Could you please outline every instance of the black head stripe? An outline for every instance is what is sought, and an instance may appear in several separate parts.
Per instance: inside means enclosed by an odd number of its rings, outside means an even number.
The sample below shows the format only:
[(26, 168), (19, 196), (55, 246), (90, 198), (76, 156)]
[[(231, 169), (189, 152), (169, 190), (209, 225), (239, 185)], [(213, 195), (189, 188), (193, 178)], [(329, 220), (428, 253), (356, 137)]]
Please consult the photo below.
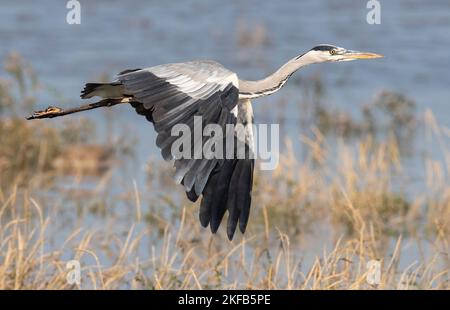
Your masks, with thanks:
[(319, 51), (329, 51), (337, 48), (336, 46), (330, 45), (319, 45), (315, 47), (310, 50)]
[[(309, 51), (329, 51), (334, 49), (338, 49), (338, 47), (332, 45), (322, 44), (323, 45), (319, 45), (314, 47)], [(295, 59), (298, 59), (302, 57), (305, 53), (296, 57)]]

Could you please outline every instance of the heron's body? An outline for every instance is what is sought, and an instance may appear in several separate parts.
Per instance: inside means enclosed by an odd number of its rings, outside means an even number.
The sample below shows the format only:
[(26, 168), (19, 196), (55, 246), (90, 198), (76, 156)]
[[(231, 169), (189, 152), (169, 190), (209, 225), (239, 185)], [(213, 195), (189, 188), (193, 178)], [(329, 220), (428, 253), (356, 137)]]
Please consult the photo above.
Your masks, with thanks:
[[(253, 147), (253, 134), (252, 130), (253, 116), (252, 106), (250, 100), (276, 92), (284, 85), (292, 74), (300, 68), (310, 64), (331, 61), (344, 61), (359, 58), (375, 58), (380, 56), (376, 54), (355, 52), (329, 45), (319, 45), (306, 53), (292, 59), (268, 77), (258, 81), (240, 80), (236, 74), (215, 61), (197, 61), (160, 65), (144, 69), (127, 70), (119, 73), (116, 81), (109, 83), (87, 83), (81, 95), (83, 99), (99, 96), (108, 100), (131, 103), (137, 113), (144, 116), (153, 123), (157, 134), (156, 142), (165, 160), (174, 160), (175, 171), (175, 180), (183, 185), (190, 200), (195, 201), (202, 195), (199, 219), (204, 227), (210, 225), (212, 232), (216, 232), (226, 211), (228, 211), (227, 235), (231, 241), (238, 223), (242, 234), (245, 230), (250, 210), (254, 166)], [(203, 129), (210, 124), (218, 124), (224, 130), (224, 138), (230, 138), (237, 142), (243, 142), (245, 154), (244, 158), (236, 156), (239, 151), (234, 143), (232, 148), (224, 144), (235, 155), (230, 158), (173, 158), (172, 146), (178, 137), (171, 134), (175, 125), (184, 124), (193, 130), (195, 116), (201, 116)], [(33, 118), (54, 117), (50, 113), (70, 114), (78, 110), (52, 112), (50, 108), (42, 114), (37, 114)], [(205, 144), (204, 139), (194, 137), (190, 146), (194, 153), (199, 145), (202, 150)], [(236, 130), (229, 132), (225, 130), (228, 125), (235, 125)], [(92, 107), (83, 107), (82, 111)]]

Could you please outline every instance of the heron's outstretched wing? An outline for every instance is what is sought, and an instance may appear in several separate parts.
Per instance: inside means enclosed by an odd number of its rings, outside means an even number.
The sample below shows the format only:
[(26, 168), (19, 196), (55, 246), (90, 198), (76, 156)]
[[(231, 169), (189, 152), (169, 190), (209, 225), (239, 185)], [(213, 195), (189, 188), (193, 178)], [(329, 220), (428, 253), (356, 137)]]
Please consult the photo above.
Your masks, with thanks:
[[(171, 134), (173, 127), (178, 124), (185, 124), (193, 130), (194, 124), (194, 116), (202, 116), (202, 130), (209, 124), (219, 124), (226, 140), (226, 125), (246, 122), (248, 105), (239, 102), (238, 79), (236, 75), (219, 64), (211, 61), (195, 61), (190, 62), (164, 65), (123, 73), (118, 76), (118, 80), (124, 87), (124, 93), (133, 96), (132, 104), (138, 113), (146, 116), (148, 120), (153, 122), (157, 135), (157, 144), (165, 160), (173, 160), (172, 145), (179, 137)], [(196, 201), (199, 195), (203, 194), (200, 211), (200, 220), (204, 228), (209, 224), (215, 234), (227, 209), (229, 213), (227, 229), (228, 238), (232, 238), (238, 222), (241, 232), (245, 231), (250, 207), (254, 160), (249, 155), (253, 149), (248, 142), (252, 140), (251, 128), (243, 131), (244, 135), (239, 138), (236, 132), (228, 130), (228, 135), (232, 135), (235, 140), (243, 139), (248, 157), (241, 159), (207, 159), (184, 158), (175, 160), (175, 175), (176, 181), (183, 184), (190, 200)], [(191, 154), (200, 147), (201, 151), (207, 139), (193, 137), (191, 145)]]

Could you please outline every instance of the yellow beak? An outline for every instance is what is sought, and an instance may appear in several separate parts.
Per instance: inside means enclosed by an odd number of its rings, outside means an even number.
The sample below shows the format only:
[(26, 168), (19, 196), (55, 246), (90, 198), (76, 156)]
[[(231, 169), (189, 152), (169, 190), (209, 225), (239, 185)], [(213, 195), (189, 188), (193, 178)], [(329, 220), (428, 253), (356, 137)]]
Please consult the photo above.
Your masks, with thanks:
[(380, 58), (384, 57), (383, 55), (374, 53), (366, 52), (362, 52), (349, 50), (344, 53), (344, 57), (350, 59), (369, 59)]

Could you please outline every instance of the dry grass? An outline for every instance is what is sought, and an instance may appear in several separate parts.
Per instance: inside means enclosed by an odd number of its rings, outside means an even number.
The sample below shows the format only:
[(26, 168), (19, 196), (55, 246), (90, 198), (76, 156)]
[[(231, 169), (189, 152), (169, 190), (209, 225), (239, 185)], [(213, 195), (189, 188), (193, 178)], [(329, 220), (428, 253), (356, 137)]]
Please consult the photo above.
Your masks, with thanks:
[[(222, 228), (216, 236), (200, 226), (197, 219), (198, 205), (191, 206), (179, 188), (174, 192), (170, 166), (158, 161), (148, 165), (148, 184), (140, 184), (123, 176), (116, 181), (111, 176), (112, 167), (106, 168), (100, 177), (83, 190), (86, 181), (82, 172), (77, 172), (78, 177), (71, 179), (60, 175), (54, 164), (54, 158), (76, 156), (70, 150), (73, 141), (92, 147), (91, 135), (69, 123), (59, 128), (43, 123), (31, 123), (20, 120), (14, 112), (0, 116), (0, 289), (208, 289), (248, 288), (260, 289), (449, 289), (450, 265), (449, 251), (450, 233), (450, 186), (448, 179), (450, 164), (450, 153), (447, 148), (450, 130), (437, 124), (431, 111), (426, 111), (423, 121), (427, 142), (440, 150), (440, 157), (422, 156), (419, 162), (426, 180), (413, 194), (407, 194), (412, 185), (406, 167), (408, 158), (403, 157), (395, 135), (380, 140), (369, 132), (350, 140), (339, 137), (337, 147), (330, 145), (322, 129), (313, 128), (299, 138), (307, 154), (304, 159), (298, 160), (291, 141), (287, 141), (279, 167), (270, 173), (257, 172), (252, 213), (247, 234), (236, 236), (233, 242), (228, 242)], [(68, 284), (66, 263), (74, 258), (81, 263), (81, 285)], [(371, 259), (381, 262), (381, 278), (378, 284), (369, 284), (367, 264)], [(8, 93), (8, 105), (23, 106), (20, 98)], [(26, 75), (20, 70), (14, 76), (26, 85)]]

